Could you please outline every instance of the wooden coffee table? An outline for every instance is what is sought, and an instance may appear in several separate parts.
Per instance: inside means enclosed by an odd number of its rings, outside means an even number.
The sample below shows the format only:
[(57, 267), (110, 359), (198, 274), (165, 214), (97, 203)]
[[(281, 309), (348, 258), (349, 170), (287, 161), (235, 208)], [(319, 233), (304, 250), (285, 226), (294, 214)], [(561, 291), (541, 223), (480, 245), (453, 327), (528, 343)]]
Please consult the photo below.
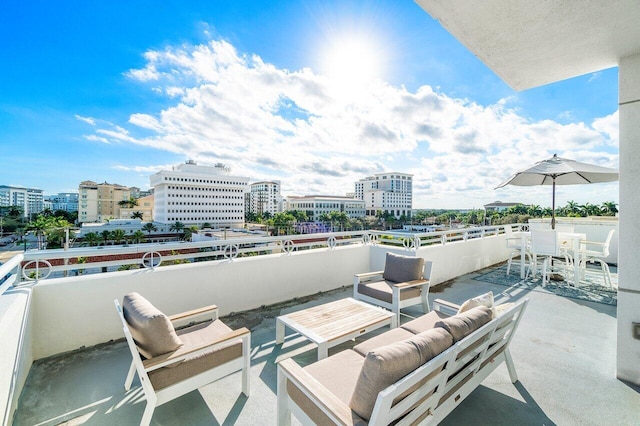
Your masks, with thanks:
[(318, 345), (318, 360), (328, 357), (329, 348), (355, 338), (369, 332), (388, 325), (392, 328), (397, 327), (397, 317), (393, 313), (351, 298), (343, 299), (280, 316), (276, 320), (276, 344), (284, 343), (285, 331), (285, 326), (297, 332)]

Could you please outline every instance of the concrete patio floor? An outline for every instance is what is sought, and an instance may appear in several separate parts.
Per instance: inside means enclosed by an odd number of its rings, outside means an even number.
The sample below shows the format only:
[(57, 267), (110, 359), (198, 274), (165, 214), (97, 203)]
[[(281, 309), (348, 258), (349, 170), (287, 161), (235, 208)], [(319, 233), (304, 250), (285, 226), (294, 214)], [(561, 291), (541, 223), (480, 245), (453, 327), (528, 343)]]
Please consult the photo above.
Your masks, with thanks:
[[(458, 303), (487, 291), (493, 291), (498, 303), (529, 297), (530, 303), (510, 348), (520, 381), (511, 385), (506, 367), (500, 367), (441, 424), (449, 425), (468, 424), (515, 425), (640, 425), (640, 389), (615, 379), (616, 323), (616, 307), (476, 281), (473, 273), (431, 290), (430, 300), (439, 298)], [(36, 362), (31, 369), (14, 421), (14, 425), (137, 425), (142, 416), (145, 400), (137, 380), (129, 392), (124, 391), (123, 384), (131, 357), (123, 340)], [(351, 287), (339, 290), (264, 309), (242, 313), (226, 318), (225, 322), (233, 328), (248, 326), (252, 333), (251, 397), (245, 398), (241, 393), (240, 373), (234, 374), (157, 408), (152, 421), (156, 425), (271, 425), (276, 423), (276, 362), (290, 356), (304, 366), (316, 359), (316, 347), (298, 336), (289, 335), (282, 347), (275, 345), (275, 315), (351, 296)], [(349, 342), (329, 350), (331, 354), (353, 345)], [(421, 315), (418, 306), (405, 310), (412, 315)]]

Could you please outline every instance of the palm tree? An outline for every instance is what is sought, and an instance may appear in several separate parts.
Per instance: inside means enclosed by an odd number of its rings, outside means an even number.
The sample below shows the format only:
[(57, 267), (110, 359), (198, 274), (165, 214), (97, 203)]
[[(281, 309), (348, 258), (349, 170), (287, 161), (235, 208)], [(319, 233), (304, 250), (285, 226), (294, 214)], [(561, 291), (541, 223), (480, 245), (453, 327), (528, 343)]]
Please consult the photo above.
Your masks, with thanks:
[(565, 210), (565, 214), (569, 216), (574, 215), (578, 215), (580, 212), (580, 208), (579, 204), (573, 201), (568, 201), (566, 205), (563, 210)]
[(150, 234), (153, 232), (157, 231), (157, 227), (151, 222), (147, 222), (149, 223), (145, 223), (142, 227), (142, 230)]
[(170, 226), (169, 230), (174, 232), (179, 233), (183, 231), (185, 227), (185, 226), (182, 222), (178, 221), (175, 222), (175, 223)]
[(46, 239), (46, 234), (51, 228), (55, 226), (55, 218), (47, 216), (40, 215), (34, 220), (29, 223), (26, 228), (27, 231), (34, 231), (37, 237), (38, 243), (38, 249), (44, 248), (44, 243)]
[(135, 219), (143, 219), (143, 213), (139, 211), (133, 211), (131, 215), (132, 218)]
[(96, 233), (94, 232), (90, 232), (84, 235), (84, 241), (89, 244), (89, 246), (94, 246), (98, 244), (100, 240), (100, 236)]
[(102, 239), (104, 243), (104, 245), (107, 245), (108, 242), (111, 238), (111, 232), (107, 230), (105, 230), (100, 233)]
[(617, 204), (614, 202), (609, 202), (611, 201), (607, 202), (603, 202), (601, 208), (603, 214), (609, 216), (615, 216), (616, 213), (618, 213)]
[(131, 241), (134, 243), (141, 243), (143, 240), (144, 242), (145, 237), (144, 233), (140, 230), (136, 230), (131, 236)]
[(120, 229), (115, 229), (117, 230), (112, 231), (111, 236), (115, 243), (117, 244), (119, 243), (126, 238), (126, 234), (124, 230)]
[(198, 228), (195, 224), (184, 229), (184, 233), (183, 234), (182, 239), (186, 241), (190, 241), (194, 232), (195, 232), (199, 229)]

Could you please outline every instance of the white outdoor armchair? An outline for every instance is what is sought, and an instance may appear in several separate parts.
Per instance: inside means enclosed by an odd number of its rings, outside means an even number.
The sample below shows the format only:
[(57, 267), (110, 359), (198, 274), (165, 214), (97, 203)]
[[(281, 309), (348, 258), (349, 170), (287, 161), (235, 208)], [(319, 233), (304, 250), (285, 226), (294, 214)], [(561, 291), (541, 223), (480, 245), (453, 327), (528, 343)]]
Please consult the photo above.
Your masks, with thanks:
[[(118, 300), (114, 300), (115, 305), (123, 326), (123, 331), (132, 355), (132, 362), (125, 383), (125, 390), (129, 390), (135, 375), (137, 373), (147, 400), (147, 404), (140, 425), (149, 425), (156, 407), (190, 392), (237, 371), (242, 370), (242, 393), (249, 397), (250, 337), (250, 330), (243, 328), (233, 331), (217, 318), (218, 310), (215, 305), (171, 316), (166, 316), (136, 292), (125, 295), (122, 307)], [(212, 320), (193, 325), (186, 328), (175, 330), (172, 323), (202, 316), (205, 314), (210, 315)]]
[(584, 241), (586, 240), (581, 241), (581, 247), (580, 251), (581, 259), (581, 267), (586, 269), (586, 262), (597, 262), (600, 264), (605, 284), (612, 289), (613, 287), (611, 280), (610, 271), (609, 267), (605, 259), (610, 255), (609, 250), (612, 238), (615, 232), (612, 228), (609, 232), (604, 242)]
[(424, 313), (429, 313), (428, 296), (432, 266), (432, 262), (419, 257), (405, 256), (387, 253), (384, 270), (358, 274), (354, 275), (353, 297), (357, 300), (361, 300), (390, 310), (397, 315), (398, 325), (400, 322), (400, 309), (422, 303)]

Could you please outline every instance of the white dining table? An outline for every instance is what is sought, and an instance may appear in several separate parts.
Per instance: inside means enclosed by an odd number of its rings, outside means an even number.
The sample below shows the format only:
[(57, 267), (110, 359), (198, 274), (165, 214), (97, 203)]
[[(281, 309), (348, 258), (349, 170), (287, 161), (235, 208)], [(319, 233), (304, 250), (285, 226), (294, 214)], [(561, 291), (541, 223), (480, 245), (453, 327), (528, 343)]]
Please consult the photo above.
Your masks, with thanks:
[[(558, 243), (562, 244), (565, 242), (570, 242), (570, 247), (567, 248), (573, 256), (574, 262), (573, 269), (574, 285), (578, 286), (581, 276), (580, 264), (581, 264), (580, 242), (586, 239), (586, 234), (582, 233), (568, 232), (558, 232)], [(526, 248), (531, 236), (530, 230), (526, 232), (520, 232), (521, 236), (521, 259), (526, 259)], [(526, 273), (525, 262), (521, 262), (521, 278), (524, 279)]]

